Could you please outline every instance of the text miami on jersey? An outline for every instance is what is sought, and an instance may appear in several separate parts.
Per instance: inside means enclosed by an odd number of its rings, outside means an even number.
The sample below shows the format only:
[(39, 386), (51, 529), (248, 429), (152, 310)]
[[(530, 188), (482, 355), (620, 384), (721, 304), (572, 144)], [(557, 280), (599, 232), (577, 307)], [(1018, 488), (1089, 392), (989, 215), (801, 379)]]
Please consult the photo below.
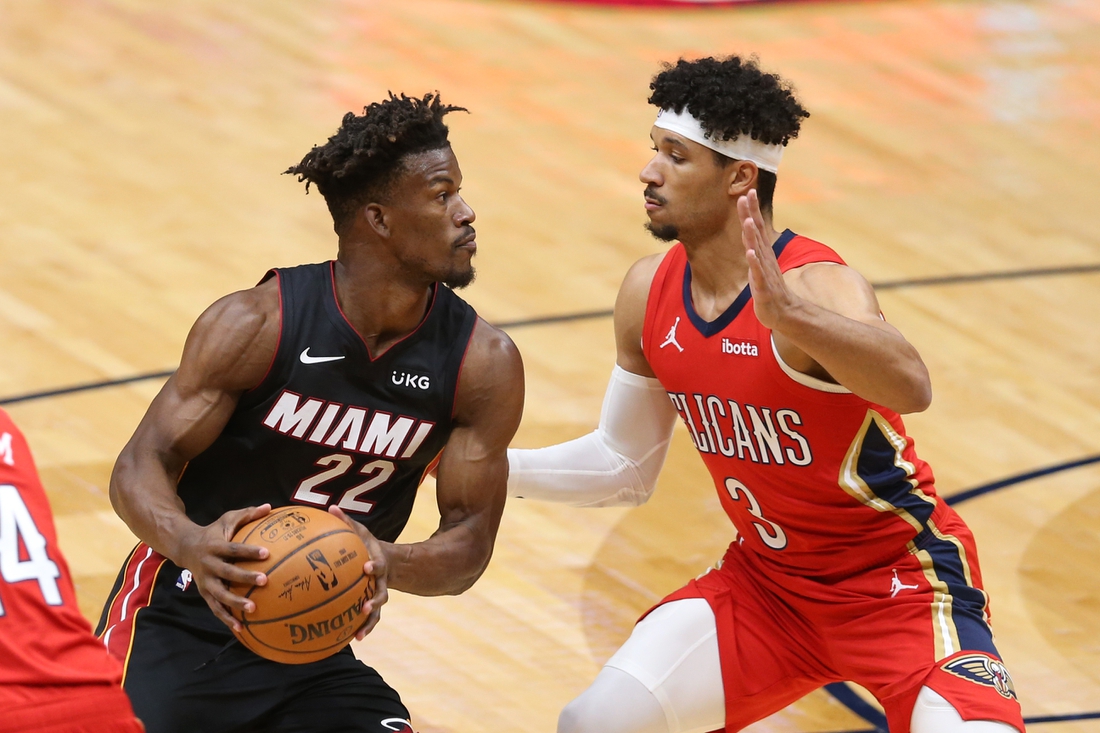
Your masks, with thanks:
[[(369, 513), (374, 503), (362, 501), (358, 498), (388, 480), (396, 468), (393, 460), (406, 460), (414, 456), (435, 427), (435, 423), (413, 417), (351, 405), (346, 406), (316, 398), (302, 396), (284, 389), (262, 421), (263, 425), (288, 437), (380, 458), (363, 466), (359, 471), (369, 479), (354, 490), (344, 494), (337, 505), (347, 511)], [(313, 490), (321, 483), (350, 468), (350, 456), (335, 455), (329, 457), (330, 469), (301, 481), (292, 498), (297, 501), (324, 507), (330, 503), (331, 497)], [(414, 376), (393, 374), (391, 378), (396, 385)]]

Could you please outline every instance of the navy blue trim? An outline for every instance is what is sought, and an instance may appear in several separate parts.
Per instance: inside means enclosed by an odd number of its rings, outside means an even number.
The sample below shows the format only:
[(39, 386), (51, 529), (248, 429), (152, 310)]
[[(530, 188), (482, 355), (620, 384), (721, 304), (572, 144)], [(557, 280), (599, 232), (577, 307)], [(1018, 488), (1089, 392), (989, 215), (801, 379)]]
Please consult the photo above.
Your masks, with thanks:
[(903, 469), (896, 465), (897, 451), (883, 433), (878, 423), (872, 420), (864, 434), (856, 461), (856, 474), (878, 498), (896, 507), (903, 509), (916, 519), (927, 533), (927, 525), (935, 506), (913, 493), (913, 485), (909, 480), (910, 476)]
[(952, 621), (958, 636), (961, 650), (983, 652), (1000, 659), (1001, 655), (994, 645), (991, 628), (985, 623), (984, 613), (986, 598), (982, 592), (969, 585), (966, 579), (966, 566), (958, 547), (948, 540), (939, 538), (930, 532), (923, 539), (919, 535), (915, 545), (926, 552), (931, 557), (935, 576), (947, 586), (947, 591), (952, 597)]
[[(708, 322), (698, 315), (694, 308), (691, 293), (691, 267), (689, 261), (685, 266), (682, 290), (684, 308), (690, 322), (703, 336), (708, 338), (722, 331), (736, 318), (751, 299), (751, 291), (748, 283), (730, 306), (716, 320)], [(796, 235), (787, 228), (778, 238), (773, 246), (773, 251), (777, 260), (787, 245)]]
[(954, 598), (952, 616), (962, 649), (983, 652), (1000, 657), (992, 640), (992, 632), (984, 621), (985, 596), (967, 582), (965, 561), (958, 547), (948, 540), (939, 538), (928, 525), (935, 506), (914, 493), (907, 473), (896, 465), (896, 450), (883, 433), (877, 421), (871, 420), (860, 444), (855, 466), (856, 474), (878, 498), (905, 511), (921, 524), (922, 529), (913, 540), (915, 547), (929, 554), (936, 577), (947, 586), (947, 591)]

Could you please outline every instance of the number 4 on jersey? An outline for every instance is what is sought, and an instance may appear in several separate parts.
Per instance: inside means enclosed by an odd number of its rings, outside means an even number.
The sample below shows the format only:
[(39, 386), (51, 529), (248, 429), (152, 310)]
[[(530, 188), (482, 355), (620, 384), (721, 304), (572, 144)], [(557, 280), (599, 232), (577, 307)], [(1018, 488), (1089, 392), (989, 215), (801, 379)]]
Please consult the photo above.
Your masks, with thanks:
[[(46, 549), (46, 539), (42, 536), (16, 487), (11, 485), (0, 485), (0, 575), (6, 583), (11, 584), (35, 579), (46, 603), (54, 606), (61, 605), (63, 601), (56, 580), (60, 575), (57, 565), (49, 558)], [(27, 559), (20, 559), (20, 538), (26, 551)], [(4, 615), (4, 608), (0, 602), (0, 616)]]

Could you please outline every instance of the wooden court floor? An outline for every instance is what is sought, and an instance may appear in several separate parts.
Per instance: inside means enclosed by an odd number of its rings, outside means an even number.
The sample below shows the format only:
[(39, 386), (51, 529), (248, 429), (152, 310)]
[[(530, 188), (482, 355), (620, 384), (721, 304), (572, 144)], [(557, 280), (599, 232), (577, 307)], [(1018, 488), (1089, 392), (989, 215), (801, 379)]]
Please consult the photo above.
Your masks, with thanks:
[[(133, 539), (110, 509), (106, 489), (111, 464), (161, 383), (158, 378), (17, 402), (11, 398), (171, 370), (192, 320), (216, 297), (253, 284), (268, 267), (329, 259), (336, 247), (323, 201), (280, 172), (333, 132), (343, 114), (392, 91), (435, 91), (472, 113), (448, 118), (480, 234), (479, 278), (465, 295), (491, 322), (506, 324), (584, 312), (596, 317), (509, 327), (525, 358), (528, 406), (516, 445), (533, 446), (578, 436), (594, 427), (614, 356), (608, 308), (630, 262), (661, 247), (644, 232), (638, 172), (649, 156), (648, 82), (660, 62), (707, 54), (752, 53), (794, 82), (812, 115), (785, 157), (776, 202), (776, 222), (830, 244), (878, 285), (885, 313), (920, 349), (934, 379), (934, 405), (907, 423), (945, 496), (1014, 479), (957, 505), (977, 536), (1000, 648), (1014, 676), (1026, 716), (1049, 733), (1100, 731), (1100, 639), (1100, 462), (1071, 466), (1100, 452), (1100, 0), (926, 0), (790, 4), (680, 11), (628, 11), (511, 0), (258, 0), (151, 3), (138, 0), (0, 0), (0, 155), (5, 183), (0, 201), (0, 397), (34, 447), (85, 614), (94, 618)], [(394, 595), (376, 632), (356, 648), (403, 695), (423, 733), (552, 732), (559, 708), (586, 686), (647, 606), (715, 562), (733, 535), (685, 433), (679, 432), (654, 500), (640, 509), (579, 510), (516, 501), (507, 508), (493, 564), (472, 591), (453, 599)], [(824, 691), (750, 728), (757, 733), (871, 730), (872, 724)], [(406, 538), (426, 537), (436, 526), (430, 483), (422, 489)]]

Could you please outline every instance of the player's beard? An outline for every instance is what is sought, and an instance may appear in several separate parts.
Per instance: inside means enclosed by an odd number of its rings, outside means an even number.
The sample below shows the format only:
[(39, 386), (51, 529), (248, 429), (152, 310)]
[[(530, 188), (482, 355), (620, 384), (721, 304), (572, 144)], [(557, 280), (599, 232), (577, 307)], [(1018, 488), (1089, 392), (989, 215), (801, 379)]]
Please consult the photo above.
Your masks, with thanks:
[(674, 241), (679, 239), (679, 228), (673, 224), (655, 225), (651, 222), (647, 222), (645, 227), (650, 234), (661, 241), (667, 242)]
[(463, 269), (457, 269), (453, 270), (440, 280), (445, 285), (453, 290), (461, 289), (471, 284), (476, 278), (476, 271), (472, 264)]

